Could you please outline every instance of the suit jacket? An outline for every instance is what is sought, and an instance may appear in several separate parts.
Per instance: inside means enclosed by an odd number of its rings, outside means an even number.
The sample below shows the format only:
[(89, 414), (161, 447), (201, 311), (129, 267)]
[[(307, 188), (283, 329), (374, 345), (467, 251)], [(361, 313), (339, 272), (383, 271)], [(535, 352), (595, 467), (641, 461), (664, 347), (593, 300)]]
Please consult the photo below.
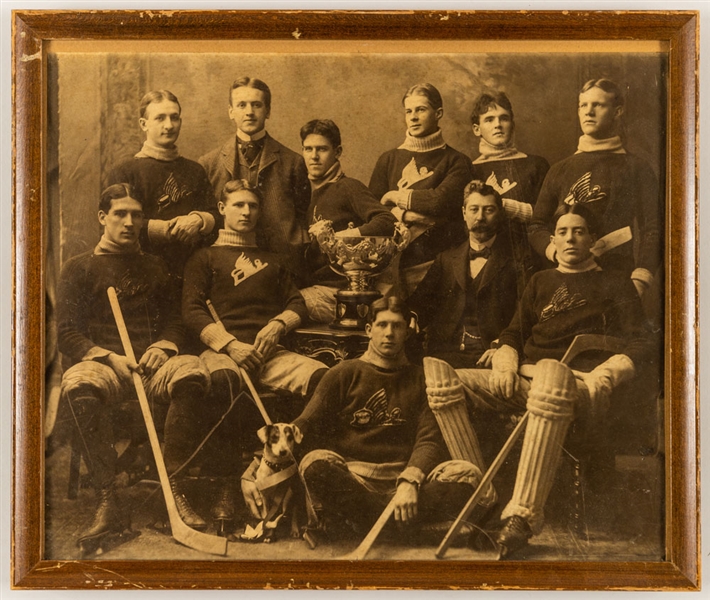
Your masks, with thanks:
[[(454, 338), (465, 311), (467, 283), (470, 278), (468, 251), (470, 245), (467, 241), (438, 255), (427, 274), (408, 301), (409, 307), (418, 314), (420, 327), (428, 329), (428, 353), (446, 350), (459, 345), (461, 340)], [(519, 295), (515, 262), (513, 258), (509, 235), (501, 230), (491, 248), (491, 255), (481, 272), (477, 296), (477, 322), (484, 344), (488, 347), (510, 323), (515, 311)]]
[[(308, 242), (307, 227), (307, 211), (310, 201), (310, 186), (304, 161), (301, 156), (279, 143), (267, 134), (261, 154), (258, 169), (258, 185), (263, 197), (257, 233), (260, 241), (265, 248), (289, 259), (286, 264), (292, 269), (298, 268), (292, 261), (300, 257), (303, 243)], [(201, 157), (198, 162), (204, 167), (211, 184), (215, 197), (219, 202), (224, 185), (235, 177), (236, 139), (233, 135), (224, 144)]]

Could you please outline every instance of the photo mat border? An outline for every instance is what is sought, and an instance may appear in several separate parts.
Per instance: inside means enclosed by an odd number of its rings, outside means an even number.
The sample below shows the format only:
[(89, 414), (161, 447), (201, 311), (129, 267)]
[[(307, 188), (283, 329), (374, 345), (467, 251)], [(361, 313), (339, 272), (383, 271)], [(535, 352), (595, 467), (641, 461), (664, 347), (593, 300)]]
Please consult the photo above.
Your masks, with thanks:
[[(13, 355), (13, 432), (12, 583), (14, 588), (96, 588), (85, 574), (94, 571), (115, 588), (167, 589), (210, 588), (489, 589), (624, 589), (699, 590), (699, 484), (697, 356), (697, 203), (698, 13), (691, 11), (646, 12), (578, 11), (500, 12), (424, 11), (404, 12), (338, 11), (14, 11), (13, 16), (13, 199)], [(44, 191), (46, 44), (52, 40), (81, 38), (86, 40), (139, 39), (163, 40), (210, 39), (294, 40), (294, 30), (307, 39), (330, 40), (410, 39), (431, 40), (654, 40), (668, 42), (667, 160), (665, 234), (665, 293), (666, 501), (666, 560), (655, 563), (607, 562), (366, 561), (362, 562), (328, 561), (43, 561), (44, 484), (42, 419), (44, 390), (44, 263), (46, 256)]]

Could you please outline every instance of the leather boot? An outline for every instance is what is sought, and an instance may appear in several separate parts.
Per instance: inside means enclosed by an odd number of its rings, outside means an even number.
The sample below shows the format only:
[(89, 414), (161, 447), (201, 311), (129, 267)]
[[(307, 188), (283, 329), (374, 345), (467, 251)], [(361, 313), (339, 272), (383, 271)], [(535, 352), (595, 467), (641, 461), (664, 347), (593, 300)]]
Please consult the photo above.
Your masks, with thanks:
[(183, 481), (178, 481), (171, 479), (170, 484), (178, 511), (181, 518), (186, 525), (191, 528), (200, 531), (207, 529), (207, 522), (192, 508), (185, 495), (183, 489)]
[(115, 496), (111, 487), (98, 489), (99, 503), (92, 524), (83, 532), (78, 541), (80, 546), (86, 543), (99, 538), (108, 533), (121, 533), (127, 529), (130, 529), (130, 515), (121, 510), (116, 501)]
[(530, 526), (522, 516), (514, 515), (505, 520), (504, 525), (499, 534), (497, 539), (497, 543), (499, 548), (499, 561), (508, 558), (528, 545), (528, 541), (532, 536), (532, 532)]
[(234, 520), (235, 514), (234, 487), (230, 479), (225, 479), (222, 483), (216, 503), (212, 506), (211, 514), (217, 523), (218, 534), (223, 535), (227, 533), (227, 525)]

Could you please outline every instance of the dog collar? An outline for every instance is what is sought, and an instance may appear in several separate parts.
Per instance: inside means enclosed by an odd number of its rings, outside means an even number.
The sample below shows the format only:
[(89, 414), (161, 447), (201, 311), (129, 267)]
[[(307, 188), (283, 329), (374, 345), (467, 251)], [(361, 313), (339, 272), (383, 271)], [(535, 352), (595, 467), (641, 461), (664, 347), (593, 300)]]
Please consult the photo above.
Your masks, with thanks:
[(274, 463), (264, 458), (262, 459), (270, 469), (275, 472), (279, 472), (285, 469), (294, 463), (293, 459), (288, 462), (284, 463)]

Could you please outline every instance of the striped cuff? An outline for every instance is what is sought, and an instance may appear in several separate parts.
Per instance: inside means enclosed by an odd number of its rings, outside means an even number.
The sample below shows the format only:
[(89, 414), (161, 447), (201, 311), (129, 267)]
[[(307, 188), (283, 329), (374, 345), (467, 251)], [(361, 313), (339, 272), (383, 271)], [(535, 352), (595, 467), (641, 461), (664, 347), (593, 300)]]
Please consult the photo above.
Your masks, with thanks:
[(200, 235), (207, 235), (212, 232), (215, 226), (215, 220), (213, 215), (207, 212), (201, 211), (193, 211), (188, 214), (191, 215), (195, 215), (199, 216), (202, 220), (202, 225), (199, 231)]
[(226, 331), (226, 330), (222, 324), (212, 323), (203, 328), (200, 334), (200, 340), (214, 351), (219, 352), (232, 341), (236, 340), (236, 337)]
[(631, 275), (631, 279), (638, 282), (642, 283), (647, 290), (650, 286), (653, 279), (653, 274), (648, 270), (644, 268), (635, 268)]
[(150, 242), (157, 242), (169, 240), (170, 236), (169, 231), (169, 221), (158, 219), (150, 219), (148, 222), (147, 232)]
[(285, 328), (285, 332), (287, 333), (298, 327), (301, 323), (301, 317), (294, 311), (287, 309), (281, 313), (270, 320), (271, 321), (279, 321), (284, 324)]
[(502, 201), (504, 209), (509, 218), (518, 220), (524, 222), (528, 222), (531, 220), (533, 213), (532, 206), (525, 202), (516, 201), (508, 198), (503, 198)]

